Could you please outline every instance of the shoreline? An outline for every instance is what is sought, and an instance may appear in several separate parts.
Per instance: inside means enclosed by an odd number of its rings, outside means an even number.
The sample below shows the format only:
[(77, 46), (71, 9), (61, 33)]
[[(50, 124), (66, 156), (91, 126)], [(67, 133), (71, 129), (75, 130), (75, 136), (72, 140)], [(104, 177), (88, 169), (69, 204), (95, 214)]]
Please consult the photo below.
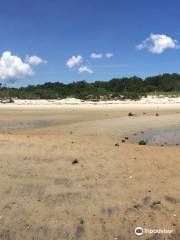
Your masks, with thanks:
[(155, 108), (176, 108), (180, 107), (180, 97), (175, 98), (171, 97), (172, 98), (166, 97), (159, 97), (149, 96), (146, 98), (142, 98), (139, 100), (122, 100), (100, 101), (96, 102), (90, 101), (86, 101), (74, 98), (68, 98), (59, 100), (55, 99), (48, 100), (48, 99), (31, 100), (25, 99), (13, 99), (14, 103), (0, 103), (0, 108), (16, 108), (27, 107), (48, 108), (69, 108), (73, 107), (78, 108), (89, 108), (87, 109), (94, 108), (126, 108), (130, 107), (139, 109), (144, 108), (152, 109)]

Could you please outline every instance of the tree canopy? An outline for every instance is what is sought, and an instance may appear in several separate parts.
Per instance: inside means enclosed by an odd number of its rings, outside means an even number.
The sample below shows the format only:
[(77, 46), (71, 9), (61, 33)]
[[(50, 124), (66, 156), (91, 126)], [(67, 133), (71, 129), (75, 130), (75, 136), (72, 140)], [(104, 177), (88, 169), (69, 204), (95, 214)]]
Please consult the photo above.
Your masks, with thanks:
[(27, 99), (60, 99), (68, 97), (74, 97), (82, 99), (97, 99), (103, 96), (109, 98), (130, 98), (137, 99), (148, 94), (152, 92), (161, 93), (161, 92), (168, 93), (176, 92), (176, 93), (180, 92), (180, 74), (172, 73), (174, 74), (164, 74), (143, 79), (139, 77), (135, 76), (129, 78), (125, 77), (121, 78), (115, 78), (108, 81), (97, 81), (90, 83), (84, 81), (80, 81), (74, 82), (67, 84), (59, 82), (47, 82), (43, 84), (34, 85), (30, 85), (26, 87), (15, 88), (6, 86), (0, 85), (0, 98), (8, 97), (12, 98)]

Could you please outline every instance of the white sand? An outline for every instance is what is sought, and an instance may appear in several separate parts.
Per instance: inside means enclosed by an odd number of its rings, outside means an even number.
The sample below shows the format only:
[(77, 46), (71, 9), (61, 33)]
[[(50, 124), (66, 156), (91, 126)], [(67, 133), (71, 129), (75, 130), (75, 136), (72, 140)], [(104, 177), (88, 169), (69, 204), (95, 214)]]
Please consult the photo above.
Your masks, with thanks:
[(72, 108), (88, 108), (86, 109), (94, 108), (98, 108), (99, 107), (103, 109), (115, 108), (128, 109), (129, 107), (132, 109), (143, 109), (144, 107), (150, 109), (169, 109), (174, 108), (178, 109), (180, 106), (180, 97), (169, 97), (159, 96), (161, 97), (153, 96), (149, 96), (147, 97), (137, 101), (133, 100), (127, 100), (121, 101), (123, 100), (101, 101), (96, 102), (90, 101), (84, 101), (79, 99), (73, 98), (68, 98), (60, 100), (55, 99), (50, 100), (42, 99), (38, 100), (18, 99), (14, 99), (14, 103), (5, 103), (7, 104), (0, 103), (0, 108), (22, 108), (26, 107), (31, 108), (31, 107), (40, 108)]

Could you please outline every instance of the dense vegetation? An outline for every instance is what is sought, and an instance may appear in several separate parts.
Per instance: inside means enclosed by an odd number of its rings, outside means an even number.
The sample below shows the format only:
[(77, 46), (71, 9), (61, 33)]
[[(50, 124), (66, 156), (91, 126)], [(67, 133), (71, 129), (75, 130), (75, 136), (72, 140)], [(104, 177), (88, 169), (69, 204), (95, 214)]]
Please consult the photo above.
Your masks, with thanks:
[(174, 95), (180, 93), (180, 74), (164, 74), (160, 75), (146, 78), (147, 79), (142, 79), (136, 76), (128, 78), (119, 78), (113, 79), (109, 81), (96, 81), (92, 83), (88, 83), (85, 81), (79, 81), (67, 84), (56, 82), (54, 83), (50, 82), (40, 85), (23, 87), (17, 88), (8, 87), (1, 85), (0, 88), (0, 99), (8, 98), (31, 99), (60, 99), (68, 97), (74, 97), (82, 99), (89, 99), (93, 100), (104, 99), (102, 100), (111, 99), (124, 99), (129, 98), (134, 99), (138, 99), (151, 93), (159, 94), (163, 92), (164, 93)]

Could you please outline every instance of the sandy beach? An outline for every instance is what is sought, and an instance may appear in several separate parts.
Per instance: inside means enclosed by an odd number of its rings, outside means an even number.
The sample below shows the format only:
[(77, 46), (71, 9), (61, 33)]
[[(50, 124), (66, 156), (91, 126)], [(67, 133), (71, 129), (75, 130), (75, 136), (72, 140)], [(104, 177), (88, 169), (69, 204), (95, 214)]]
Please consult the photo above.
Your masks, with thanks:
[[(146, 99), (146, 102), (100, 103), (90, 103), (74, 102), (67, 100), (63, 102), (29, 101), (18, 100), (13, 104), (0, 104), (0, 162), (0, 240), (67, 240), (71, 239), (78, 240), (132, 240), (137, 239), (134, 231), (137, 226), (149, 229), (167, 229), (174, 231), (170, 234), (145, 234), (139, 239), (169, 239), (176, 240), (180, 239), (180, 190), (179, 186), (180, 180), (180, 146), (169, 146), (166, 138), (162, 146), (152, 145), (138, 146), (139, 140), (144, 140), (144, 134), (149, 132), (164, 131), (171, 128), (175, 129), (180, 126), (180, 99), (159, 99), (159, 102)], [(127, 116), (131, 112), (134, 116)]]

